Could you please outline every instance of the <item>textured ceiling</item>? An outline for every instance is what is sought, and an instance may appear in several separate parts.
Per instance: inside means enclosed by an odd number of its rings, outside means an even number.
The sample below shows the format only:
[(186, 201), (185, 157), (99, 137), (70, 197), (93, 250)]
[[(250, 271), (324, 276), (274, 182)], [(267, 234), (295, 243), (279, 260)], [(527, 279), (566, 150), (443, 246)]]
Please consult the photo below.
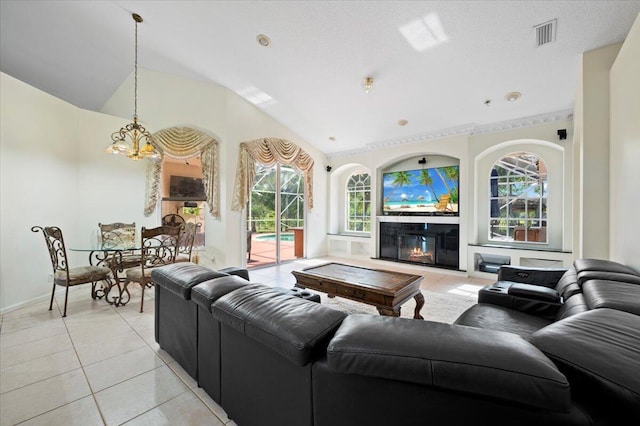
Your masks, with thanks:
[[(133, 70), (133, 11), (142, 15), (145, 21), (139, 26), (139, 65), (149, 69), (220, 84), (246, 97), (256, 93), (266, 93), (271, 100), (257, 106), (326, 153), (357, 149), (373, 144), (461, 126), (480, 125), (572, 109), (577, 87), (580, 53), (624, 40), (640, 9), (640, 1), (287, 1), (0, 1), (0, 70), (80, 107), (98, 111)], [(421, 50), (414, 49), (401, 32), (403, 26), (424, 24), (440, 43)], [(557, 18), (556, 42), (536, 48), (534, 26)], [(365, 95), (360, 82), (368, 74), (376, 78), (372, 92)], [(266, 49), (256, 42), (257, 34), (268, 34), (273, 44)], [(504, 101), (505, 93), (519, 90), (523, 97), (516, 102)], [(396, 124), (401, 118), (409, 121), (404, 128)], [(493, 100), (488, 108), (483, 102)]]

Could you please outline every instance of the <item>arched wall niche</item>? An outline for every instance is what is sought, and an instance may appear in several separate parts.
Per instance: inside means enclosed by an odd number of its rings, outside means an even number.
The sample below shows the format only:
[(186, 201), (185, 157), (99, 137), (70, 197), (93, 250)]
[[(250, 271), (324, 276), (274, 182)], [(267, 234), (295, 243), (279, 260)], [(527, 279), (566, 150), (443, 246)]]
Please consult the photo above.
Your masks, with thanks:
[[(202, 172), (206, 198), (209, 213), (214, 217), (219, 217), (219, 186), (218, 163), (218, 141), (211, 136), (197, 129), (189, 127), (172, 127), (158, 131), (152, 135), (153, 144), (162, 156), (180, 160), (185, 160), (199, 155), (202, 166)], [(160, 197), (160, 186), (163, 161), (148, 162), (147, 169), (144, 216), (149, 216), (154, 212), (159, 203)]]
[[(518, 139), (501, 143), (490, 147), (478, 154), (474, 160), (474, 166), (473, 189), (471, 193), (474, 198), (471, 202), (473, 206), (471, 218), (473, 223), (471, 240), (478, 244), (486, 244), (490, 242), (488, 238), (490, 206), (489, 201), (491, 170), (496, 162), (505, 155), (515, 152), (528, 152), (538, 155), (546, 164), (548, 171), (547, 179), (549, 191), (547, 216), (548, 220), (547, 243), (542, 243), (538, 246), (545, 249), (565, 249), (570, 239), (567, 234), (570, 230), (566, 229), (567, 210), (565, 193), (568, 189), (565, 174), (565, 150), (563, 146), (549, 141), (533, 139)], [(512, 242), (513, 247), (522, 247), (516, 242)]]
[[(341, 234), (345, 232), (346, 204), (346, 194), (345, 189), (347, 181), (352, 174), (359, 172), (371, 174), (370, 168), (361, 163), (351, 162), (338, 166), (331, 171), (329, 189), (329, 205), (333, 207), (328, 210), (329, 228), (328, 232), (331, 234)], [(372, 223), (375, 223), (375, 210), (372, 204)], [(372, 200), (376, 192), (372, 181)]]

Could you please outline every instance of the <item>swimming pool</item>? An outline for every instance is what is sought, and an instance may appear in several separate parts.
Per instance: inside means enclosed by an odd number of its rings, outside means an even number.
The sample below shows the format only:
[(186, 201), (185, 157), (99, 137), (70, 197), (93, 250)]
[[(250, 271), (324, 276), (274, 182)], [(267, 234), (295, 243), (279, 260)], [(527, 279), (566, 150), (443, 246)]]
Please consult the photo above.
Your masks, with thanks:
[[(265, 235), (260, 235), (256, 237), (256, 240), (261, 241), (275, 241), (276, 239), (276, 234), (263, 234)], [(281, 233), (280, 236), (280, 241), (294, 241), (294, 234), (290, 233)]]

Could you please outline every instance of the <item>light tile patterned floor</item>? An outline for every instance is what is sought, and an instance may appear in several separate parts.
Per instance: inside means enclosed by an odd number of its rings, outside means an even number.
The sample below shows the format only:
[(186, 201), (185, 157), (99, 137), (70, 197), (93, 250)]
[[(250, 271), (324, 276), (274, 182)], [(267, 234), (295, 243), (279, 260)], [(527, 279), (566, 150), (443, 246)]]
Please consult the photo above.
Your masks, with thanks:
[[(69, 292), (68, 318), (61, 318), (61, 308), (64, 301), (63, 292), (56, 295), (54, 310), (48, 312), (48, 301), (37, 302), (5, 314), (0, 319), (0, 426), (17, 424), (28, 425), (152, 425), (169, 424), (192, 425), (234, 425), (221, 407), (208, 397), (172, 358), (155, 343), (153, 290), (145, 293), (145, 313), (139, 314), (140, 293), (136, 290), (127, 306), (115, 308), (102, 300), (91, 301), (88, 286), (82, 286)], [(475, 291), (491, 281), (467, 277), (459, 273), (380, 262), (341, 260), (346, 263), (425, 275), (421, 288), (436, 292)], [(296, 282), (290, 271), (341, 259), (324, 258), (298, 261), (251, 271), (251, 281), (276, 286), (291, 286)]]

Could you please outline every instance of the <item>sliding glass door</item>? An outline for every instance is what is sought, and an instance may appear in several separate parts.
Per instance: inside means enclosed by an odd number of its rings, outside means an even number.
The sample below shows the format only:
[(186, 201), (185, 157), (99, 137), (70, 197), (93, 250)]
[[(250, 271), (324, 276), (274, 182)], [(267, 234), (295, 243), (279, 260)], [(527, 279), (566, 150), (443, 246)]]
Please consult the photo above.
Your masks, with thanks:
[(303, 176), (292, 168), (284, 165), (277, 164), (269, 167), (256, 165), (256, 177), (247, 210), (248, 239), (247, 244), (248, 267), (253, 267), (276, 264), (303, 256), (304, 234), (304, 193)]

